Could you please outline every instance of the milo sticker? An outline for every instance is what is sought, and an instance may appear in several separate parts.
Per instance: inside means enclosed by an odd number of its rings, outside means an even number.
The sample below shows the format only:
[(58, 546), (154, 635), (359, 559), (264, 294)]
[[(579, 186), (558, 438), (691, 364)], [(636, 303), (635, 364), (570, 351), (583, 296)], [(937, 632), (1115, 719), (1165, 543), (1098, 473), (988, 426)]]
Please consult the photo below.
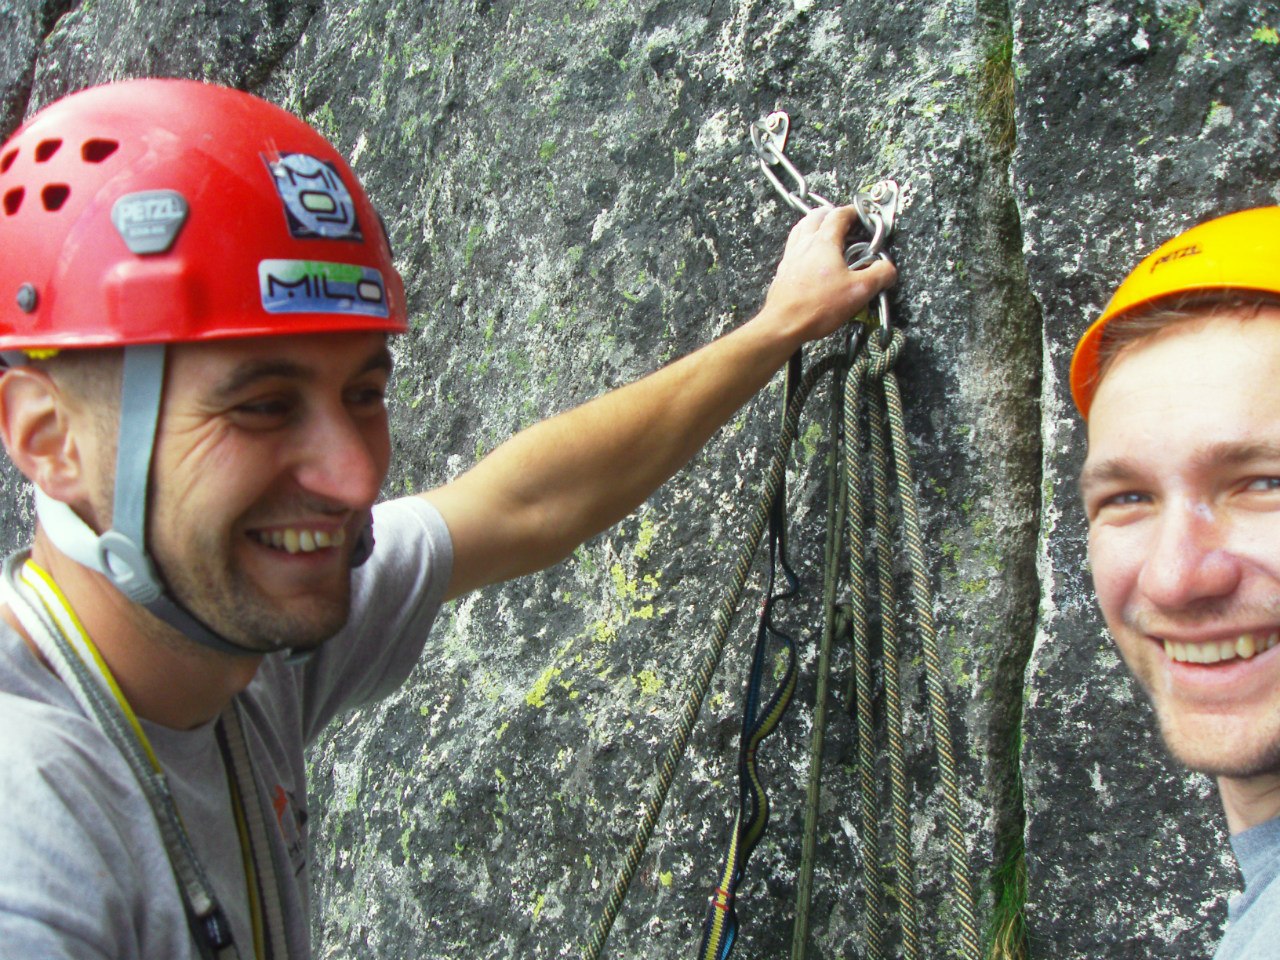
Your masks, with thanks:
[(356, 216), (353, 199), (337, 170), (332, 164), (306, 154), (288, 153), (266, 161), (283, 204), (287, 223), (292, 237), (300, 239), (325, 238), (360, 242), (363, 238)]
[(356, 314), (384, 318), (389, 316), (385, 283), (377, 270), (357, 265), (314, 261), (290, 260), (262, 260), (258, 269), (261, 299), (264, 310), (273, 314), (306, 313)]

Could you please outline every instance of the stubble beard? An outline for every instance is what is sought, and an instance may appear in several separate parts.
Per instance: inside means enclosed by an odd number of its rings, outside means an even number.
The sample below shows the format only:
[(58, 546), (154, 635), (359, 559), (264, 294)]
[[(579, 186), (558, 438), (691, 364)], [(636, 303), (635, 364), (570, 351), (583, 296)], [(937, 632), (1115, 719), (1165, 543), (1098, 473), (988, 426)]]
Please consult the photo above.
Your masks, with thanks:
[[(1171, 696), (1155, 688), (1159, 671), (1130, 661), (1129, 668), (1154, 711), (1165, 748), (1173, 759), (1190, 770), (1213, 777), (1251, 778), (1280, 772), (1280, 712), (1259, 724), (1251, 724), (1244, 730), (1239, 729), (1249, 721), (1221, 719), (1210, 716), (1194, 715), (1170, 702)], [(1179, 618), (1179, 625), (1185, 629), (1223, 621), (1264, 622), (1280, 617), (1280, 602), (1243, 608), (1228, 600), (1202, 604)], [(1130, 611), (1125, 614), (1124, 628), (1138, 637), (1138, 643), (1152, 643), (1146, 637), (1159, 634), (1151, 615), (1144, 611)]]
[(267, 653), (285, 650), (303, 651), (315, 649), (331, 638), (346, 624), (349, 610), (349, 586), (340, 597), (332, 593), (314, 599), (305, 613), (292, 613), (255, 594), (254, 586), (243, 578), (228, 582), (224, 587), (212, 588), (208, 583), (201, 589), (180, 576), (170, 585), (174, 596), (217, 633), (239, 645)]
[[(351, 591), (350, 573), (336, 579), (331, 589), (314, 592), (304, 600), (295, 599), (288, 605), (263, 593), (256, 583), (229, 558), (229, 550), (217, 551), (214, 544), (192, 544), (191, 554), (205, 559), (199, 562), (165, 562), (163, 557), (156, 556), (171, 595), (217, 633), (237, 644), (268, 653), (286, 649), (302, 651), (315, 649), (336, 634), (345, 624), (349, 616)], [(216, 563), (209, 561), (216, 557), (224, 558)]]
[[(1207, 776), (1246, 779), (1280, 773), (1280, 729), (1250, 731), (1249, 736), (1241, 736), (1232, 729), (1214, 729), (1215, 725), (1193, 719), (1175, 717), (1169, 707), (1143, 686), (1156, 714), (1163, 742), (1170, 755), (1184, 767)], [(1198, 723), (1200, 728), (1191, 732), (1184, 730), (1184, 725)]]

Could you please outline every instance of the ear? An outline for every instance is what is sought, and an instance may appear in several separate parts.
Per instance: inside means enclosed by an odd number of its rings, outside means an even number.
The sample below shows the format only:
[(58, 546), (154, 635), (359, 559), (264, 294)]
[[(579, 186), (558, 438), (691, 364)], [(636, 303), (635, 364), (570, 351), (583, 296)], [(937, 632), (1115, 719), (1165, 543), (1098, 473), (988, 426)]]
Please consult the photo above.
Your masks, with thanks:
[(67, 401), (47, 372), (31, 367), (15, 367), (0, 374), (0, 435), (10, 458), (24, 475), (51, 497), (72, 504), (84, 502), (88, 497), (80, 448), (74, 423), (82, 423), (84, 417), (74, 417)]

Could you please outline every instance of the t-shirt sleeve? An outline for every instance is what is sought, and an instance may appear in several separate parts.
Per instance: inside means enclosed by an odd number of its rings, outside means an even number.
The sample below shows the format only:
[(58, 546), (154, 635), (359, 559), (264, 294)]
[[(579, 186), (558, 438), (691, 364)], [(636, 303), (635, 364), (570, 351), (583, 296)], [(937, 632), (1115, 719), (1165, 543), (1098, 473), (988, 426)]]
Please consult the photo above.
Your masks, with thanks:
[(305, 742), (310, 742), (337, 714), (387, 695), (405, 681), (421, 653), (431, 626), (442, 604), (452, 571), (452, 544), (444, 520), (433, 506), (420, 498), (410, 497), (378, 504), (373, 510), (375, 546), (370, 559), (353, 573), (351, 614), (346, 626), (303, 667), (302, 723)]

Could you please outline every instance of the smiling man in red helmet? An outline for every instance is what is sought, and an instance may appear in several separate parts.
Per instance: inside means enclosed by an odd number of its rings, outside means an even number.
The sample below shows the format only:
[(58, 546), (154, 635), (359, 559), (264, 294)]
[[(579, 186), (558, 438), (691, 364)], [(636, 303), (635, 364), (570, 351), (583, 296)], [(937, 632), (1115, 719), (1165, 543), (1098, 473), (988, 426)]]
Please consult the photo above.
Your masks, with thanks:
[(1138, 266), (1076, 347), (1071, 374), (1074, 399), (1088, 426), (1088, 453), (1080, 484), (1089, 523), (1089, 554), (1100, 607), (1123, 658), (1151, 700), (1168, 750), (1183, 764), (1216, 778), (1246, 889), (1231, 902), (1227, 933), (1216, 955), (1219, 960), (1273, 956), (1280, 938), (1280, 588), (1280, 207), (1263, 207), (1211, 220), (1165, 243)]
[(305, 746), (337, 713), (389, 692), (409, 674), (440, 604), (452, 596), (558, 562), (583, 540), (620, 519), (669, 476), (806, 341), (835, 331), (894, 278), (890, 265), (846, 270), (842, 242), (856, 214), (849, 208), (807, 216), (793, 231), (762, 312), (730, 334), (653, 375), (523, 432), (443, 489), (374, 506), (391, 455), (384, 396), (391, 366), (386, 338), (407, 328), (404, 293), (377, 215), (349, 167), (325, 140), (290, 114), (248, 95), (195, 82), (148, 80), (99, 87), (60, 101), (31, 119), (0, 151), (0, 431), (10, 458), (34, 485), (37, 520), (33, 546), (6, 561), (0, 641), (0, 857), (0, 942), (6, 955), (47, 958), (308, 957)]

